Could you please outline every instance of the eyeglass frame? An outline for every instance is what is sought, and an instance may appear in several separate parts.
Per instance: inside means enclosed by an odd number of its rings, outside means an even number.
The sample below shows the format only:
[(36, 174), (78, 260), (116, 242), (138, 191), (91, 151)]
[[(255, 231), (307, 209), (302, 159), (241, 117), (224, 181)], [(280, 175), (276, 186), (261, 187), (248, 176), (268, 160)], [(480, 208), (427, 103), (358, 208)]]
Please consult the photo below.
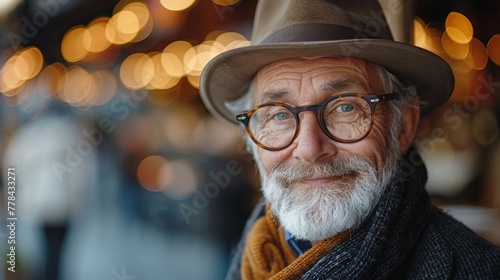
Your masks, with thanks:
[[(285, 103), (277, 102), (269, 102), (258, 105), (252, 109), (238, 114), (236, 116), (236, 120), (244, 125), (246, 131), (250, 137), (258, 147), (271, 151), (277, 151), (282, 150), (290, 146), (297, 137), (300, 130), (300, 122), (299, 113), (306, 111), (315, 111), (317, 116), (318, 123), (323, 132), (332, 140), (342, 143), (353, 143), (363, 140), (371, 131), (376, 118), (375, 109), (377, 104), (383, 101), (389, 101), (397, 99), (398, 94), (393, 92), (381, 95), (367, 95), (356, 93), (346, 93), (333, 96), (327, 99), (320, 104), (294, 107)], [(325, 107), (329, 102), (342, 97), (358, 97), (364, 99), (370, 105), (371, 115), (370, 125), (366, 133), (357, 139), (349, 140), (344, 140), (333, 136), (326, 128), (322, 112)], [(283, 107), (290, 111), (294, 115), (296, 122), (296, 126), (294, 134), (289, 143), (279, 148), (274, 148), (268, 147), (256, 140), (249, 126), (250, 119), (254, 112), (263, 107), (267, 107), (268, 106), (278, 106)]]

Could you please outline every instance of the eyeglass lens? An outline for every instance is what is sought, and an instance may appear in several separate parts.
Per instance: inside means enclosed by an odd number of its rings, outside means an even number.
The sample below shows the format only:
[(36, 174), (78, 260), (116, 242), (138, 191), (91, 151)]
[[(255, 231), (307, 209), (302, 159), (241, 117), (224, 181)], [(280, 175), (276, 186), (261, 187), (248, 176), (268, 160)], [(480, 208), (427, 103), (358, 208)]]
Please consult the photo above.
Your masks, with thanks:
[[(338, 140), (351, 141), (364, 137), (370, 128), (372, 112), (369, 104), (365, 99), (354, 96), (346, 96), (332, 100), (324, 105), (321, 112), (324, 125), (330, 136)], [(273, 104), (262, 106), (253, 113), (249, 121), (249, 128), (253, 136), (257, 142), (266, 147), (276, 149), (287, 146), (293, 140), (298, 126), (297, 118), (286, 106)]]

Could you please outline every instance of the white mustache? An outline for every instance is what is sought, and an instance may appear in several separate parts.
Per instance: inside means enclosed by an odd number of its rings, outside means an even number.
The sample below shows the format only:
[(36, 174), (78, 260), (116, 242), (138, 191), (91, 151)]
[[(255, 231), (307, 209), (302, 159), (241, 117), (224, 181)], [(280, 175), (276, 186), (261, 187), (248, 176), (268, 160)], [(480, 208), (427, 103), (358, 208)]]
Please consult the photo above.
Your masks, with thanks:
[(351, 176), (354, 177), (361, 174), (366, 174), (371, 167), (367, 160), (357, 157), (348, 158), (339, 160), (323, 162), (314, 164), (297, 164), (290, 166), (286, 166), (283, 164), (279, 164), (272, 169), (269, 177), (287, 187), (295, 182), (313, 178), (325, 178)]

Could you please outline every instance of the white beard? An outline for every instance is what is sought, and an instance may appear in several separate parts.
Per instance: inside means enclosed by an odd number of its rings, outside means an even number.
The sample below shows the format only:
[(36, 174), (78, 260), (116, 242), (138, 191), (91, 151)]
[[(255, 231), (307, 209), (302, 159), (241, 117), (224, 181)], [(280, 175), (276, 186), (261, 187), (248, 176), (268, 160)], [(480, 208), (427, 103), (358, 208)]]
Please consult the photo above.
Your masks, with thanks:
[[(295, 238), (316, 241), (332, 237), (343, 231), (356, 228), (364, 221), (378, 202), (389, 181), (394, 175), (397, 168), (397, 160), (400, 156), (398, 143), (391, 141), (385, 159), (385, 165), (379, 177), (376, 171), (365, 159), (355, 157), (314, 164), (288, 166), (278, 165), (271, 171), (269, 176), (265, 176), (261, 167), (259, 166), (262, 177), (263, 194), (270, 206), (273, 214), (277, 217), (284, 229), (291, 233)], [(292, 182), (313, 176), (349, 176), (348, 180), (344, 179), (333, 182), (329, 187), (293, 187)]]

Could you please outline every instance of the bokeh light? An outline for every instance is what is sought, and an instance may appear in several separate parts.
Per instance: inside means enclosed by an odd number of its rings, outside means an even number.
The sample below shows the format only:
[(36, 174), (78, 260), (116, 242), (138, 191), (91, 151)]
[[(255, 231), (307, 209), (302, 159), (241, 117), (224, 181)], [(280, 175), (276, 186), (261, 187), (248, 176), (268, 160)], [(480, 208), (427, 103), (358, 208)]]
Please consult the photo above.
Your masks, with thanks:
[(464, 60), (467, 66), (474, 70), (483, 70), (486, 66), (488, 62), (488, 53), (486, 48), (482, 42), (476, 38), (473, 38), (471, 42), (469, 44), (470, 50), (468, 55)]
[(69, 30), (64, 36), (61, 43), (61, 53), (65, 60), (69, 62), (76, 62), (81, 60), (85, 58), (89, 52), (91, 45), (91, 36), (88, 30), (83, 26), (76, 26)]
[(495, 64), (500, 66), (500, 34), (494, 34), (496, 35), (492, 36), (490, 40), (488, 41), (487, 46), (488, 53), (490, 58)]
[(172, 161), (169, 167), (170, 171), (160, 175), (161, 180), (166, 183), (166, 187), (164, 190), (164, 194), (168, 197), (174, 199), (183, 199), (188, 196), (195, 192), (201, 180), (201, 173), (199, 168), (193, 163), (187, 160), (180, 159)]
[(204, 142), (205, 128), (200, 112), (193, 107), (188, 106), (184, 104), (179, 104), (174, 108), (170, 108), (168, 115), (164, 117), (162, 123), (164, 136), (172, 147), (180, 151), (187, 153), (193, 153), (198, 151)]
[(424, 48), (425, 47), (426, 39), (425, 22), (421, 19), (417, 17), (413, 21), (413, 44), (416, 46)]
[(190, 85), (197, 89), (199, 89), (200, 76), (198, 75), (187, 75), (186, 77)]
[(95, 89), (95, 84), (89, 72), (79, 66), (75, 65), (70, 67), (69, 67), (65, 77), (59, 94), (60, 98), (69, 104), (73, 106), (82, 106), (85, 104), (85, 100), (89, 98), (92, 93)]
[(133, 14), (134, 14), (133, 18), (136, 19), (138, 24), (137, 29), (141, 29), (145, 27), (151, 20), (151, 15), (147, 6), (145, 3), (137, 1), (123, 1), (123, 0), (120, 2), (115, 7), (114, 14), (116, 14), (120, 12), (121, 11), (129, 12)]
[(145, 3), (137, 2), (131, 2), (123, 7), (122, 10), (124, 12), (129, 12), (133, 14), (135, 19), (137, 20), (138, 26), (137, 25), (138, 31), (136, 37), (131, 41), (136, 42), (143, 40), (148, 37), (151, 33), (153, 29), (153, 20), (148, 8)]
[(139, 32), (139, 21), (134, 13), (129, 11), (120, 11), (113, 15), (109, 21), (106, 27), (105, 32), (106, 38), (111, 42), (116, 45), (122, 45), (131, 42), (136, 36)]
[(450, 39), (460, 44), (468, 44), (472, 40), (473, 36), (473, 27), (471, 23), (467, 17), (460, 13), (456, 12), (450, 12), (445, 21), (445, 30), (448, 35)]
[(172, 173), (170, 169), (169, 162), (164, 157), (156, 155), (152, 155), (143, 159), (139, 164), (137, 168), (136, 176), (139, 183), (144, 189), (151, 191), (161, 191), (167, 188), (171, 180)]
[(35, 47), (27, 47), (15, 53), (8, 59), (0, 70), (0, 89), (5, 95), (10, 96), (16, 95), (17, 93), (16, 89), (20, 87), (27, 81), (35, 77), (42, 69), (44, 59), (40, 50)]
[(241, 1), (239, 0), (212, 0), (213, 3), (220, 6), (229, 6), (237, 4), (237, 3)]
[(194, 5), (196, 2), (196, 0), (160, 0), (161, 5), (165, 8), (172, 11), (182, 11), (187, 9)]
[(499, 124), (495, 115), (492, 111), (484, 109), (485, 110), (481, 110), (476, 114), (474, 116), (472, 124), (472, 132), (475, 139), (480, 145), (485, 146), (491, 145), (497, 141), (499, 136)]
[(124, 34), (137, 34), (140, 28), (139, 24), (139, 20), (135, 13), (134, 13), (130, 11), (124, 10), (119, 12), (111, 19), (115, 21), (116, 30), (121, 33)]
[(438, 55), (447, 61), (449, 61), (448, 55), (446, 53), (443, 49), (442, 42), (443, 31), (437, 28), (427, 25), (425, 29), (425, 37), (424, 44), (422, 47)]
[(102, 17), (94, 20), (88, 25), (87, 30), (89, 33), (91, 41), (88, 50), (91, 52), (101, 52), (107, 49), (112, 43), (106, 38), (105, 31), (110, 18)]
[(464, 59), (469, 53), (469, 44), (467, 43), (463, 44), (456, 41), (451, 38), (448, 32), (449, 31), (445, 31), (442, 36), (442, 40), (441, 41), (443, 49), (451, 58), (456, 59)]
[(145, 87), (153, 78), (155, 74), (155, 66), (151, 58), (147, 54), (141, 53), (136, 53), (127, 57), (122, 63), (120, 70), (120, 77), (122, 82), (127, 88), (132, 89), (139, 89)]
[(473, 27), (469, 19), (461, 13), (451, 12), (447, 16), (444, 28), (440, 26), (440, 22), (431, 22), (426, 24), (421, 18), (415, 18), (413, 22), (413, 40), (415, 45), (428, 50), (438, 55), (446, 61), (450, 66), (455, 76), (455, 86), (450, 101), (455, 102), (462, 102), (467, 96), (471, 95), (471, 91), (477, 83), (479, 72), (485, 70), (490, 59), (495, 63), (496, 58), (500, 63), (500, 34), (494, 35), (485, 47), (482, 41), (474, 37), (474, 32)]
[(183, 59), (184, 67), (187, 74), (194, 76), (199, 76), (202, 70), (207, 63), (220, 52), (217, 48), (210, 44), (203, 43), (199, 45), (195, 46), (188, 50), (186, 52)]
[(165, 47), (162, 53), (161, 60), (164, 69), (170, 76), (179, 78), (185, 76), (186, 72), (184, 68), (183, 59), (186, 52), (193, 47), (189, 42), (185, 41), (175, 41)]
[(34, 78), (41, 70), (43, 65), (43, 57), (41, 52), (38, 48), (34, 47), (27, 47), (18, 54), (18, 58), (15, 65), (15, 70), (20, 78), (26, 80)]
[(52, 97), (58, 95), (61, 89), (62, 84), (66, 75), (67, 69), (62, 63), (56, 62), (44, 68), (38, 76), (37, 79), (37, 85), (39, 93), (43, 96), (47, 98)]
[[(0, 87), (2, 91), (5, 95), (5, 92), (13, 90), (19, 87), (24, 83), (24, 79), (19, 76), (16, 67), (17, 65), (27, 63), (21, 59), (20, 60), (18, 55), (15, 55), (8, 59), (8, 60), (2, 68), (1, 75), (1, 82)], [(19, 59), (20, 63), (17, 63)]]
[(114, 75), (108, 70), (98, 70), (91, 73), (91, 78), (92, 76), (95, 86), (95, 91), (91, 99), (89, 99), (86, 105), (91, 106), (96, 106), (103, 105), (109, 102), (115, 95), (117, 91), (117, 83)]
[(181, 78), (173, 77), (166, 72), (163, 66), (162, 61), (162, 53), (158, 52), (150, 54), (150, 56), (152, 61), (155, 69), (154, 74), (152, 78), (148, 84), (148, 89), (168, 89), (173, 87), (178, 84)]

